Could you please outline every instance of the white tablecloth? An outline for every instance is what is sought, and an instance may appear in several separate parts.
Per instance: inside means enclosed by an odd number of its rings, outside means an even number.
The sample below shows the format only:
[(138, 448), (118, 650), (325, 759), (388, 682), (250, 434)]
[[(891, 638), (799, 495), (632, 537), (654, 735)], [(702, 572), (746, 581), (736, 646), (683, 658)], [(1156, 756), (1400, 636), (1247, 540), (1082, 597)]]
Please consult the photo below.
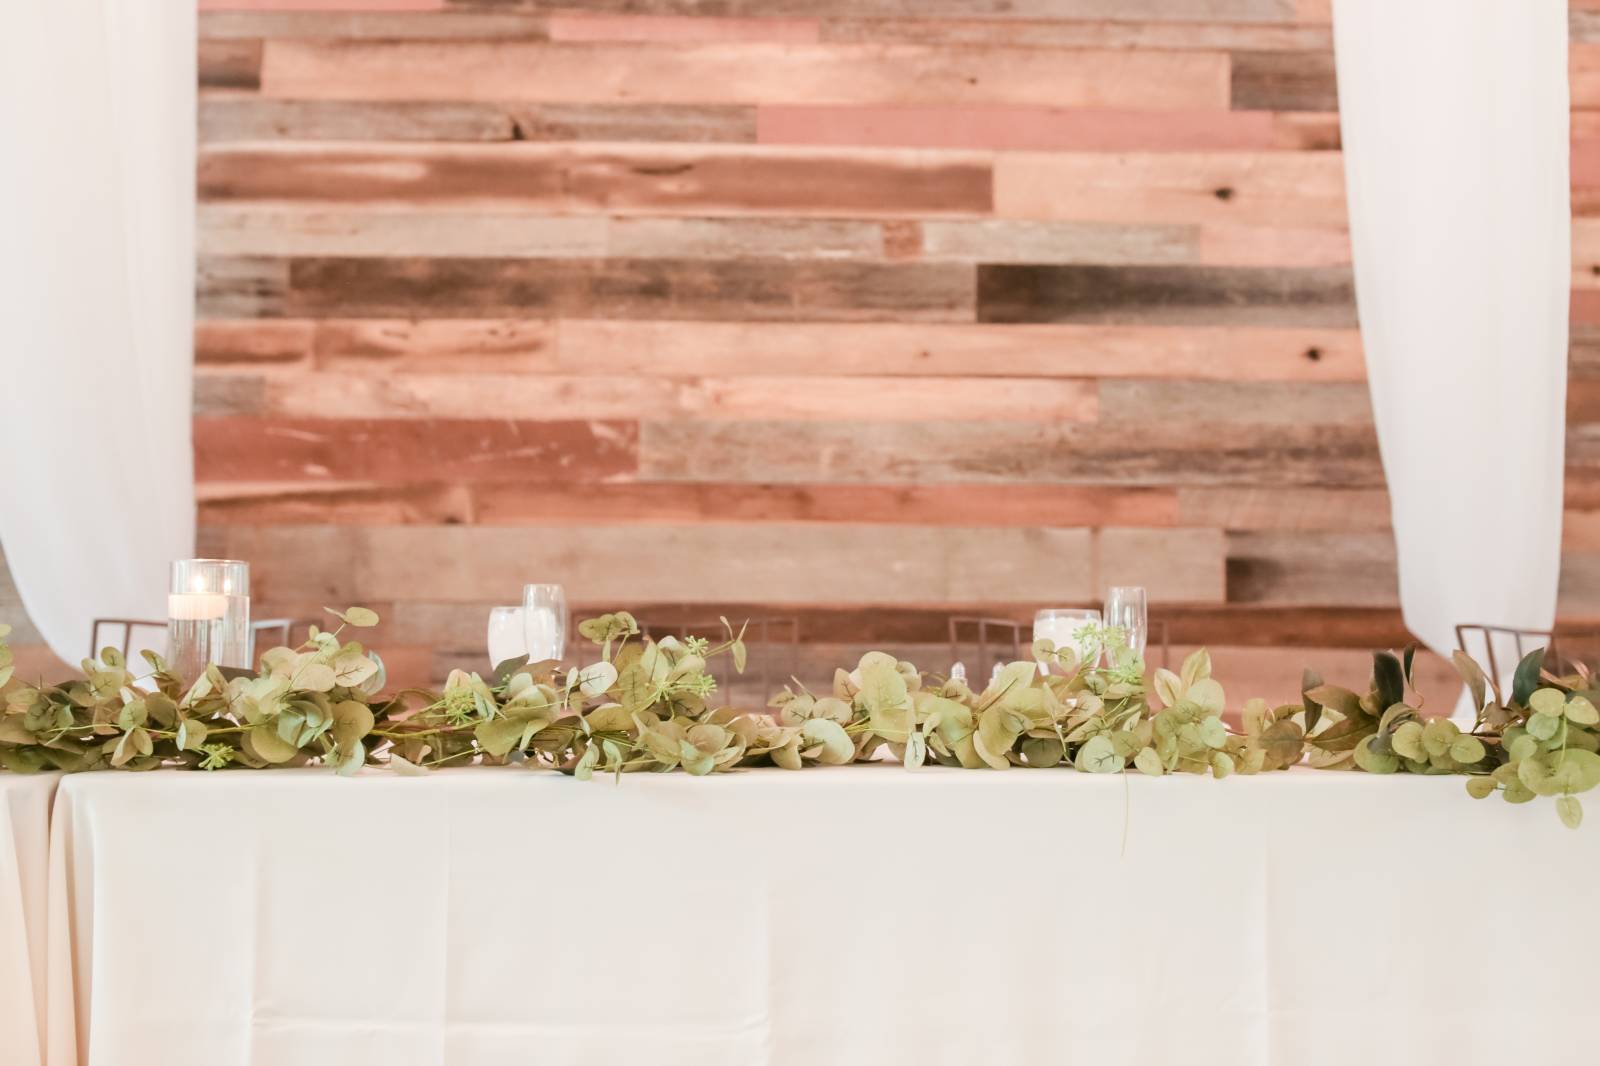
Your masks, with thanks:
[(1042, 771), (980, 772), (864, 767), (715, 777), (629, 776), (618, 786), (514, 769), (471, 769), (415, 779), (295, 771), (76, 775), (63, 783), (53, 830), (61, 856), (53, 886), (72, 916), (51, 945), (53, 1001), (68, 1002), (76, 974), (77, 1032), (52, 1011), (52, 1063), (69, 1063), (72, 1042), (94, 1066), (329, 1066), (429, 1064), (953, 1064), (1043, 1062), (1336, 1066), (1370, 1063), (1593, 1064), (1593, 967), (1600, 948), (1592, 901), (1600, 876), (1600, 824), (1567, 832), (1551, 810), (1469, 800), (1459, 780), (1298, 772), (1258, 778), (1150, 780)]
[(49, 822), (51, 805), (59, 774), (23, 775), (0, 773), (0, 1061), (10, 1066), (37, 1066), (42, 1063), (46, 1014), (45, 989), (47, 871), (49, 864)]

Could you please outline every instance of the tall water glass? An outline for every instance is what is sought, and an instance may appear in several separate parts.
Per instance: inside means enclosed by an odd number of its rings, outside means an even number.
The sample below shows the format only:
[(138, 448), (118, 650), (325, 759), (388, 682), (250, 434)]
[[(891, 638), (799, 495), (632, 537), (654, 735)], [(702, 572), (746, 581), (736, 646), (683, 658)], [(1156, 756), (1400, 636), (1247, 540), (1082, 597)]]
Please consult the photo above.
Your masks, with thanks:
[(523, 622), (526, 652), (531, 663), (549, 660), (562, 660), (565, 654), (568, 623), (568, 611), (563, 587), (558, 584), (529, 584), (524, 587), (523, 602)]
[(1128, 646), (1142, 660), (1147, 643), (1148, 631), (1146, 588), (1138, 586), (1117, 586), (1109, 589), (1105, 601), (1105, 622), (1107, 626), (1121, 627), (1125, 632)]
[(211, 663), (223, 667), (246, 668), (251, 667), (251, 644), (248, 563), (235, 560), (193, 559), (173, 561), (168, 602), (168, 631), (167, 658), (169, 666), (186, 681), (195, 681)]
[(1079, 632), (1085, 625), (1098, 624), (1101, 619), (1100, 612), (1092, 609), (1047, 608), (1038, 611), (1035, 616), (1033, 630), (1033, 640), (1049, 639), (1059, 648), (1075, 648), (1081, 665), (1092, 666), (1098, 658), (1098, 642), (1079, 637)]
[(497, 667), (502, 663), (526, 654), (527, 642), (524, 623), (524, 612), (521, 606), (495, 606), (490, 611), (487, 630), (487, 650), (491, 667)]

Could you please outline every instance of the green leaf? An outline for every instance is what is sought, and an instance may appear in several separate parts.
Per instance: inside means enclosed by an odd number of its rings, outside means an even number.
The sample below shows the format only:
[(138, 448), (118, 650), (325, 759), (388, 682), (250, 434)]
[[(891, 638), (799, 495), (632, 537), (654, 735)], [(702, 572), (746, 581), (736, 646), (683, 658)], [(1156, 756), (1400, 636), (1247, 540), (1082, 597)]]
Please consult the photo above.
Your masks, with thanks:
[(1154, 675), (1154, 685), (1155, 691), (1163, 707), (1174, 707), (1183, 699), (1183, 685), (1181, 679), (1176, 674), (1164, 668), (1159, 668)]
[(1390, 652), (1373, 652), (1374, 668), (1373, 681), (1378, 707), (1385, 709), (1404, 701), (1404, 673), (1399, 659)]
[(1124, 760), (1118, 756), (1113, 743), (1106, 735), (1100, 734), (1087, 741), (1079, 750), (1075, 760), (1076, 767), (1081, 771), (1092, 773), (1113, 773), (1122, 770), (1125, 765)]
[(1214, 749), (1219, 749), (1225, 746), (1228, 738), (1228, 733), (1222, 721), (1215, 717), (1209, 717), (1202, 720), (1199, 724), (1199, 735), (1202, 742), (1208, 747)]
[(1165, 768), (1160, 757), (1153, 747), (1145, 747), (1138, 752), (1134, 759), (1134, 765), (1141, 772), (1147, 775), (1159, 777), (1165, 774)]
[(1527, 702), (1529, 709), (1534, 712), (1556, 718), (1561, 717), (1564, 713), (1566, 701), (1566, 695), (1559, 690), (1551, 688), (1540, 688), (1532, 693)]
[(1526, 727), (1528, 734), (1540, 740), (1548, 740), (1555, 735), (1560, 725), (1560, 718), (1548, 715), (1536, 713), (1529, 717)]
[(337, 617), (346, 624), (358, 628), (365, 628), (376, 626), (379, 621), (379, 616), (370, 609), (358, 606), (349, 608), (345, 611), (341, 612), (328, 608), (323, 608), (329, 613)]
[[(851, 762), (855, 755), (854, 743), (841, 725), (837, 722), (827, 718), (809, 718), (801, 724), (801, 734), (807, 746), (820, 745), (820, 750), (816, 754), (817, 761), (825, 765), (844, 765)], [(922, 739), (919, 733), (916, 739)]]
[(1485, 799), (1495, 791), (1496, 785), (1493, 779), (1487, 776), (1472, 776), (1466, 780), (1466, 789), (1469, 795), (1476, 799)]
[(524, 723), (520, 721), (506, 718), (495, 718), (478, 724), (474, 729), (474, 735), (482, 749), (491, 756), (504, 757), (517, 745), (522, 735)]
[(1487, 692), (1487, 680), (1479, 665), (1464, 652), (1458, 649), (1452, 652), (1452, 662), (1457, 672), (1472, 693), (1474, 711), (1484, 708)]
[(1527, 653), (1519, 663), (1513, 677), (1512, 701), (1517, 704), (1527, 706), (1529, 700), (1538, 686), (1545, 649), (1539, 648)]
[(1214, 778), (1221, 779), (1227, 777), (1235, 770), (1234, 760), (1225, 752), (1217, 751), (1212, 753), (1211, 766)]
[(1579, 695), (1574, 695), (1565, 705), (1564, 712), (1568, 720), (1579, 725), (1591, 725), (1600, 724), (1600, 710), (1586, 697)]
[(1578, 799), (1572, 796), (1564, 796), (1556, 801), (1556, 810), (1562, 822), (1570, 829), (1577, 829), (1581, 824), (1583, 815), (1581, 803)]
[(1059, 765), (1065, 757), (1065, 750), (1059, 739), (1052, 737), (1035, 737), (1024, 741), (1021, 747), (1021, 754), (1028, 767), (1048, 768)]
[(1396, 728), (1391, 737), (1391, 744), (1395, 752), (1403, 757), (1417, 761), (1426, 761), (1429, 756), (1423, 745), (1423, 725), (1416, 721), (1406, 721)]
[(1222, 686), (1217, 682), (1209, 678), (1204, 678), (1189, 686), (1185, 694), (1185, 699), (1210, 715), (1219, 715), (1224, 711), (1225, 695)]
[(264, 723), (242, 734), (242, 746), (246, 752), (267, 763), (283, 763), (292, 759), (299, 753), (299, 749), (281, 739), (270, 723)]
[(1449, 749), (1449, 756), (1458, 763), (1471, 765), (1480, 761), (1485, 757), (1486, 752), (1483, 744), (1474, 736), (1467, 734), (1461, 734), (1451, 745)]

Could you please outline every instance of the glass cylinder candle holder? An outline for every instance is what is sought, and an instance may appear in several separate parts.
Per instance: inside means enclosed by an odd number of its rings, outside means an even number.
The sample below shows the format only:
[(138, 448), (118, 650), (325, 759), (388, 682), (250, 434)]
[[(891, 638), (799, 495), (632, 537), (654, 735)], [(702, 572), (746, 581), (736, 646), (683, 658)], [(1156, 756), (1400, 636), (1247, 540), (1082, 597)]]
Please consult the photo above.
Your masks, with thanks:
[(223, 667), (250, 668), (249, 563), (235, 560), (194, 559), (173, 561), (168, 602), (168, 666), (179, 675), (192, 683), (211, 663)]
[(558, 661), (564, 658), (568, 623), (568, 611), (563, 587), (558, 584), (529, 584), (524, 586), (523, 617), (525, 649), (531, 663), (553, 660)]
[(491, 608), (487, 630), (487, 649), (490, 663), (493, 668), (527, 653), (527, 639), (523, 620), (524, 610), (521, 606), (498, 606)]
[[(1035, 641), (1046, 638), (1050, 639), (1058, 649), (1071, 648), (1075, 650), (1081, 665), (1091, 667), (1097, 664), (1100, 649), (1097, 641), (1079, 633), (1085, 626), (1098, 625), (1101, 620), (1100, 612), (1092, 609), (1047, 608), (1036, 612), (1032, 636)], [(1041, 663), (1041, 673), (1049, 673), (1048, 669)]]

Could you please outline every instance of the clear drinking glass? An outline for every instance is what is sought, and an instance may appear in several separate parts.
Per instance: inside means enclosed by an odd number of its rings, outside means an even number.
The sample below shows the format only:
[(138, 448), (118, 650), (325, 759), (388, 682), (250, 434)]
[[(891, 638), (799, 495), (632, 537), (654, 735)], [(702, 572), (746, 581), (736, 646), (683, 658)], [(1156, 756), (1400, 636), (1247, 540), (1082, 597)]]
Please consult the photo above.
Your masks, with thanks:
[(563, 587), (558, 584), (529, 584), (524, 586), (523, 603), (523, 622), (526, 652), (533, 663), (549, 660), (560, 660), (564, 657), (568, 624), (568, 611)]
[(250, 668), (251, 646), (248, 563), (236, 560), (192, 559), (174, 561), (171, 565), (171, 582), (169, 590), (167, 659), (170, 667), (180, 676), (192, 682), (211, 664), (225, 667)]
[(1125, 630), (1128, 645), (1142, 661), (1147, 642), (1148, 630), (1146, 588), (1138, 586), (1117, 586), (1109, 589), (1105, 601), (1105, 622), (1107, 626), (1117, 626)]
[(487, 650), (491, 667), (497, 667), (502, 663), (526, 654), (527, 642), (524, 623), (524, 609), (519, 606), (497, 606), (490, 609), (487, 631)]
[(1071, 647), (1075, 649), (1082, 664), (1090, 667), (1098, 658), (1098, 642), (1079, 639), (1078, 631), (1087, 624), (1098, 624), (1101, 620), (1101, 612), (1091, 609), (1046, 608), (1038, 611), (1035, 616), (1033, 630), (1033, 640), (1050, 639), (1058, 648)]

